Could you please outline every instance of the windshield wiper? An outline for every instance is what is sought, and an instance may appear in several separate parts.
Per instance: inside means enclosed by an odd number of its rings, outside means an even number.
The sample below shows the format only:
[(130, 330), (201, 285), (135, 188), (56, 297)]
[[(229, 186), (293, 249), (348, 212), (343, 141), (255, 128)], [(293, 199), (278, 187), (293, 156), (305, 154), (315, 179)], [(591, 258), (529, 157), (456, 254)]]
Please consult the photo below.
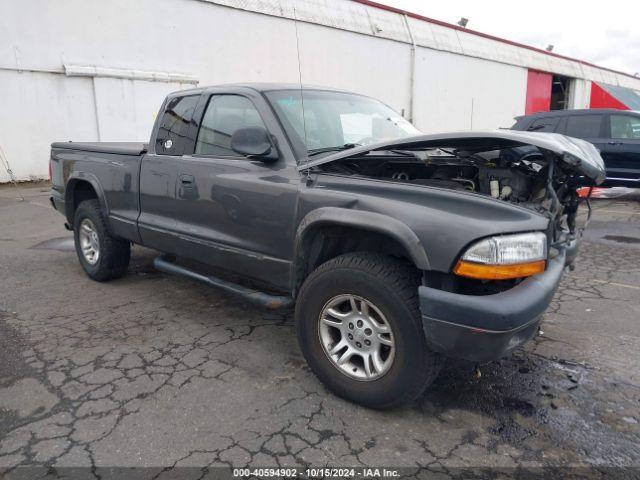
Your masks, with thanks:
[(360, 145), (356, 143), (347, 143), (341, 146), (327, 147), (308, 150), (308, 156), (310, 157), (318, 154), (330, 152), (337, 152), (350, 149)]
[(395, 149), (386, 150), (397, 155), (406, 156), (420, 159), (419, 155), (416, 153), (412, 151)]

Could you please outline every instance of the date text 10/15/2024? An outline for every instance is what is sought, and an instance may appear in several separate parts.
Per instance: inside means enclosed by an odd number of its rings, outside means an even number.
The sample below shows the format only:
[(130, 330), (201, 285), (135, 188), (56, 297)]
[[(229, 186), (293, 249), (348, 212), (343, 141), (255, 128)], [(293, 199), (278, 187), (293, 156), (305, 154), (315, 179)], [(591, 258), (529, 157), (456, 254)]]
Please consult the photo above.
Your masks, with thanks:
[(309, 467), (299, 468), (294, 467), (290, 468), (237, 468), (233, 469), (233, 478), (263, 477), (286, 478), (349, 478), (361, 478), (366, 479), (399, 477), (401, 473), (396, 469), (382, 468), (325, 468), (321, 467), (315, 468)]

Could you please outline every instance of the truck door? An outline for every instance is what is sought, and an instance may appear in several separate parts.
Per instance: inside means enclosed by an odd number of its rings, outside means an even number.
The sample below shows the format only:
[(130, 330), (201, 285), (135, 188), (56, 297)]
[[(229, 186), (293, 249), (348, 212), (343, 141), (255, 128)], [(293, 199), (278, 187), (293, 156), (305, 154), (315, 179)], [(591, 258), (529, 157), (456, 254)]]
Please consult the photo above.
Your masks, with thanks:
[[(179, 244), (178, 255), (257, 279), (278, 287), (287, 288), (289, 284), (297, 196), (300, 178), (293, 159), (282, 156), (272, 164), (238, 155), (230, 147), (231, 136), (238, 128), (261, 126), (271, 132), (280, 128), (264, 100), (257, 93), (253, 97), (236, 94), (213, 94), (202, 98), (195, 117), (192, 154), (183, 156), (181, 161), (178, 192), (179, 206), (179, 228), (183, 235)], [(287, 142), (283, 136), (280, 145)]]
[(628, 182), (639, 182), (637, 186), (640, 186), (640, 116), (622, 113), (618, 114), (611, 114), (608, 118), (608, 131), (609, 133), (607, 141), (602, 148), (602, 155), (607, 167), (607, 177), (612, 180)]
[(154, 133), (149, 146), (149, 153), (144, 156), (141, 163), (140, 180), (140, 214), (138, 218), (138, 227), (143, 245), (169, 253), (175, 253), (176, 246), (178, 209), (176, 193), (181, 156), (183, 152), (184, 142), (192, 116), (200, 95), (170, 96), (164, 103), (154, 129)]

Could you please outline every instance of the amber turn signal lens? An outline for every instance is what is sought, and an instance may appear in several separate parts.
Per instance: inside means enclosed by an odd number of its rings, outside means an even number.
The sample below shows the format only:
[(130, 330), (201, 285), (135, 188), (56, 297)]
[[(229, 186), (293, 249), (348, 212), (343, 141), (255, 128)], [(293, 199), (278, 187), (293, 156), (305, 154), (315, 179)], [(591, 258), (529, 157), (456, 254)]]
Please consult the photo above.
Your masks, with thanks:
[(524, 263), (505, 265), (494, 265), (469, 262), (460, 260), (455, 267), (453, 271), (457, 275), (470, 278), (485, 280), (500, 280), (526, 277), (544, 272), (546, 265), (546, 260), (541, 260)]

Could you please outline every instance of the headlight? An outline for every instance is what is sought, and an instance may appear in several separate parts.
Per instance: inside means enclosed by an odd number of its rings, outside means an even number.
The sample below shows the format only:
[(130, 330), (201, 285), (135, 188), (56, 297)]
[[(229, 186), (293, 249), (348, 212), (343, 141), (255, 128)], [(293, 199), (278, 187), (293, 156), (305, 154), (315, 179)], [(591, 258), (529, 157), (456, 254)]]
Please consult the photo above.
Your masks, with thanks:
[(547, 248), (547, 239), (545, 234), (541, 232), (526, 233), (491, 237), (477, 242), (467, 249), (454, 268), (454, 273), (461, 276), (478, 279), (489, 280), (520, 278), (543, 272), (546, 268)]

